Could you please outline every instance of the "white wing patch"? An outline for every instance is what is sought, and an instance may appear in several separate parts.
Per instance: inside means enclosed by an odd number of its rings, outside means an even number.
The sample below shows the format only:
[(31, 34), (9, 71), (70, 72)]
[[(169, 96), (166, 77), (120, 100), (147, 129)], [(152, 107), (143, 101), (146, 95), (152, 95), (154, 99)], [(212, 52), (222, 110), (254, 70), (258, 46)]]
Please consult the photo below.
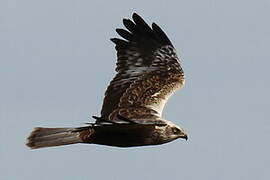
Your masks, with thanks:
[(162, 93), (160, 91), (155, 93), (155, 94), (152, 95), (152, 97), (156, 97), (160, 99), (159, 100), (152, 104), (147, 106), (147, 107), (152, 109), (156, 111), (157, 113), (158, 111), (159, 116), (162, 117), (162, 113), (165, 105), (169, 99), (174, 93), (177, 89), (181, 89), (183, 86), (185, 82), (185, 80), (183, 80), (182, 84), (179, 84), (176, 88), (175, 86), (175, 90), (173, 90), (166, 94), (167, 95), (163, 98), (161, 98), (158, 96)]
[[(159, 100), (157, 102), (147, 106), (149, 107), (147, 108), (150, 108), (156, 111), (161, 118), (162, 114), (162, 113), (165, 105), (168, 100), (173, 93), (173, 92), (169, 94), (166, 94), (168, 95), (164, 98), (159, 98)], [(156, 93), (151, 97), (157, 97), (160, 93), (161, 92), (158, 92)]]

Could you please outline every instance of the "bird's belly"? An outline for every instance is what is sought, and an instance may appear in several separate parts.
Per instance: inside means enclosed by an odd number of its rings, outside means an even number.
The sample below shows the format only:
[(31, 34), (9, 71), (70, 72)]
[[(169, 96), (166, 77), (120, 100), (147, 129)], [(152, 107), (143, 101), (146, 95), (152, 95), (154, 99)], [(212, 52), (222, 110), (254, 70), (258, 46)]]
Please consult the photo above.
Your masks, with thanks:
[(103, 129), (101, 128), (95, 131), (95, 132), (90, 138), (90, 143), (104, 145), (120, 147), (126, 147), (141, 146), (152, 145), (157, 144), (157, 138), (155, 134), (152, 130), (139, 127), (140, 128), (132, 127), (137, 125), (125, 125), (131, 127), (117, 127), (113, 126), (110, 128)]

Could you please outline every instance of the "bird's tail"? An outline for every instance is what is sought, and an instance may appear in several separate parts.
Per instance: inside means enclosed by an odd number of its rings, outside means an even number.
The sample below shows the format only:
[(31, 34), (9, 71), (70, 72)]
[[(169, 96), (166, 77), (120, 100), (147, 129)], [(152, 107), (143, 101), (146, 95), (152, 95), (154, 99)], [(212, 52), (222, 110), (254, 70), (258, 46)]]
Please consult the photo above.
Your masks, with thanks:
[(90, 136), (90, 127), (78, 128), (47, 128), (37, 127), (32, 131), (30, 135), (27, 139), (27, 141), (26, 145), (32, 149), (42, 148), (47, 147), (58, 146), (71, 144), (80, 143), (84, 142), (86, 138)]

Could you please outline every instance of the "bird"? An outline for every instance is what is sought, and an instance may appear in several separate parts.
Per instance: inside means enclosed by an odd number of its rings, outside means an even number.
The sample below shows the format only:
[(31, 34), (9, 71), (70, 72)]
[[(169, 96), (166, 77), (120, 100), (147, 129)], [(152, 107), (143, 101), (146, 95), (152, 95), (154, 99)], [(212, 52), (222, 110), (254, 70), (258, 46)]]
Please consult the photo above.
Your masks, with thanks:
[(183, 87), (185, 80), (185, 76), (175, 49), (165, 32), (154, 22), (150, 27), (141, 16), (134, 12), (131, 19), (123, 19), (123, 24), (125, 28), (117, 28), (116, 31), (121, 38), (111, 38), (117, 52), (116, 74), (106, 89), (100, 116), (91, 116), (95, 119), (95, 123), (88, 123), (84, 127), (66, 128), (53, 128), (35, 127), (27, 139), (26, 145), (32, 149), (65, 145), (80, 143), (93, 144), (125, 148), (143, 146), (158, 145), (170, 142), (179, 138), (187, 140), (188, 138), (187, 133), (179, 126), (170, 121), (162, 118), (162, 112), (164, 107), (170, 96)]

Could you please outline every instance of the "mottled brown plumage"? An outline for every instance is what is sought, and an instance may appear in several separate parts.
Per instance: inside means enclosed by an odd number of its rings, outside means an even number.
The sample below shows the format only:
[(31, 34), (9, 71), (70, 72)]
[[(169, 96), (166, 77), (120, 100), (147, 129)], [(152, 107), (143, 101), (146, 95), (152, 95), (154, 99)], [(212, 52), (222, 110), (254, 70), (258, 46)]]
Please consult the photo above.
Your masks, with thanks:
[(178, 138), (183, 138), (187, 139), (187, 136), (181, 128), (169, 121), (162, 119), (162, 113), (164, 106), (168, 99), (174, 92), (182, 87), (184, 83), (184, 74), (173, 46), (166, 34), (154, 22), (150, 28), (145, 21), (138, 15), (135, 12), (132, 17), (133, 21), (128, 19), (124, 19), (123, 23), (126, 29), (116, 29), (116, 32), (124, 39), (114, 38), (110, 39), (116, 44), (117, 55), (116, 70), (117, 73), (109, 85), (105, 93), (100, 117), (94, 117), (97, 121), (86, 127), (74, 128), (36, 128), (29, 137), (27, 145), (32, 148), (37, 148), (61, 145), (77, 143), (88, 143), (122, 147), (153, 145), (166, 143)]

